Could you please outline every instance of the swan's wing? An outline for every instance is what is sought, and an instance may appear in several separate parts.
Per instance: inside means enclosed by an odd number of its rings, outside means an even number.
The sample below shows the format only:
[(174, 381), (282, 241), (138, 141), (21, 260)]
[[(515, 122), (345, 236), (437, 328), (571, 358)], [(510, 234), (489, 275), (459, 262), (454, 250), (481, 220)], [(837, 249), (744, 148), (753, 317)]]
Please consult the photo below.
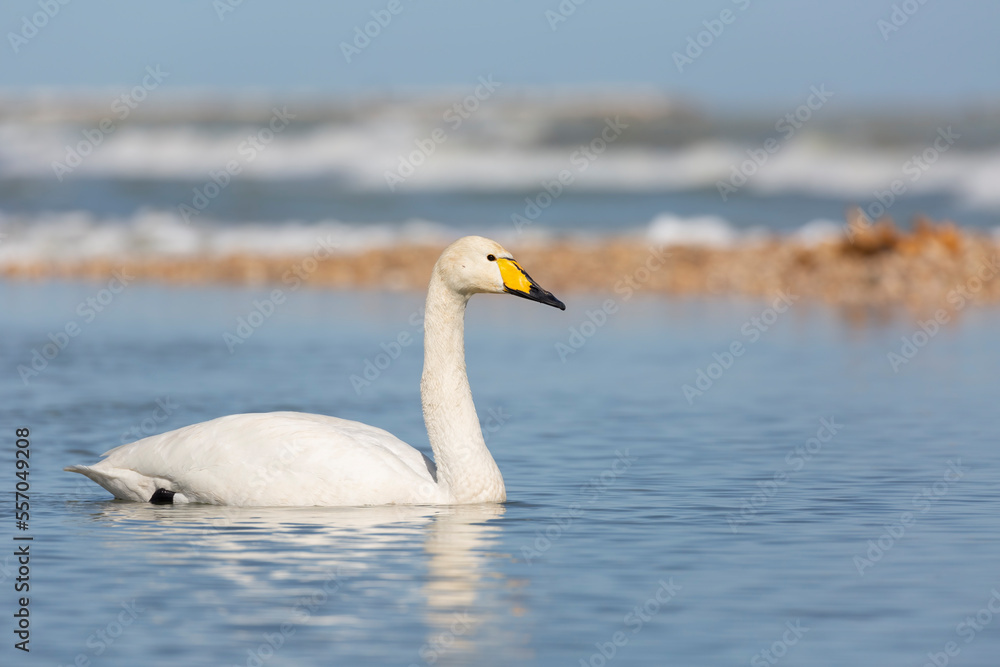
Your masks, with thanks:
[(438, 502), (433, 464), (417, 450), (383, 430), (360, 423), (326, 416), (288, 412), (230, 415), (147, 438), (107, 451), (103, 460), (92, 466), (74, 466), (66, 469), (86, 475), (121, 499), (148, 501), (158, 487), (180, 494), (174, 501), (201, 502), (232, 505), (355, 505)]

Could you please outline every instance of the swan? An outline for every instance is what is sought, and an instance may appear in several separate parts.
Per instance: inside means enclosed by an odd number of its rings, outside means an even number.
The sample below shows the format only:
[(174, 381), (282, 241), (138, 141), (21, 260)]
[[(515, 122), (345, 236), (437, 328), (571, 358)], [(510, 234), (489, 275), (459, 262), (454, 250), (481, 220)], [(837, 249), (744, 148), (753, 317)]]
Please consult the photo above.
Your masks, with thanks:
[(499, 243), (482, 237), (469, 235), (446, 247), (432, 270), (425, 307), (424, 365), (421, 382), (422, 409), (434, 460), (384, 430), (358, 422), (322, 415), (291, 412), (255, 413), (225, 416), (146, 438), (108, 450), (97, 464), (68, 466), (63, 470), (83, 474), (121, 500), (158, 503), (199, 503), (238, 506), (342, 506), (501, 503), (507, 499), (502, 475), (485, 444), (467, 378), (464, 350), (464, 315), (469, 298), (475, 293), (507, 293), (565, 310), (564, 303), (540, 287)]

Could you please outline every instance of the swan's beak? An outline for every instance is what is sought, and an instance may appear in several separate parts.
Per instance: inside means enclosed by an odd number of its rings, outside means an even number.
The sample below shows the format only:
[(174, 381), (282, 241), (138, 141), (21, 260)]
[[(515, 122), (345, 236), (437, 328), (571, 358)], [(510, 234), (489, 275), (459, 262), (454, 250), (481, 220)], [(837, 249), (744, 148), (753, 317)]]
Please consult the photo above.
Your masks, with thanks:
[(541, 288), (519, 265), (515, 260), (506, 258), (496, 258), (500, 270), (505, 292), (511, 294), (552, 306), (565, 310), (565, 304), (549, 292)]

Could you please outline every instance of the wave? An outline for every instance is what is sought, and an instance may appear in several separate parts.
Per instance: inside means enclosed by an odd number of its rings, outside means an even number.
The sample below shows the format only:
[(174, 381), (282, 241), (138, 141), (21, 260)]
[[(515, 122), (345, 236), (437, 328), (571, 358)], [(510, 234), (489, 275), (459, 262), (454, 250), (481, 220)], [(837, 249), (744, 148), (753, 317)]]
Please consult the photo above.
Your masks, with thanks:
[(272, 256), (292, 256), (309, 254), (321, 243), (334, 247), (338, 252), (349, 253), (399, 244), (439, 244), (462, 235), (437, 224), (421, 221), (410, 221), (405, 223), (353, 225), (333, 221), (307, 224), (293, 221), (278, 223), (215, 224), (211, 222), (188, 224), (173, 211), (142, 211), (125, 219), (99, 219), (84, 210), (66, 213), (48, 213), (33, 215), (0, 215), (0, 264), (42, 261), (64, 262), (84, 259), (138, 257), (203, 257), (207, 259), (235, 255)]
[[(207, 260), (234, 255), (273, 257), (306, 256), (323, 246), (336, 254), (353, 254), (386, 247), (428, 245), (440, 247), (468, 233), (468, 231), (429, 221), (415, 220), (399, 223), (366, 224), (329, 221), (308, 224), (296, 221), (225, 224), (207, 221), (189, 224), (172, 211), (142, 211), (131, 217), (119, 219), (98, 219), (86, 211), (29, 215), (0, 214), (0, 266), (46, 262), (66, 263), (95, 259), (176, 258), (195, 257)], [(663, 213), (646, 225), (621, 233), (620, 238), (639, 239), (660, 246), (678, 245), (722, 248), (771, 238), (765, 229), (739, 230), (723, 218), (705, 216), (685, 218)], [(613, 237), (593, 233), (573, 232), (557, 234), (540, 229), (517, 230), (512, 226), (479, 231), (507, 246), (544, 243), (565, 238), (591, 244), (604, 242)], [(832, 240), (843, 233), (843, 224), (832, 221), (818, 220), (807, 223), (789, 236), (803, 244), (810, 245)]]
[(561, 178), (575, 190), (678, 191), (719, 189), (721, 182), (737, 191), (764, 194), (800, 193), (849, 199), (858, 202), (872, 201), (896, 183), (909, 194), (943, 193), (954, 196), (962, 206), (1000, 211), (1000, 150), (967, 151), (954, 147), (933, 157), (935, 163), (924, 165), (921, 156), (926, 146), (874, 148), (838, 145), (827, 137), (803, 135), (770, 155), (751, 143), (713, 138), (672, 148), (658, 148), (635, 143), (609, 146), (597, 155), (584, 144), (554, 145), (514, 138), (456, 135), (436, 144), (427, 125), (410, 120), (378, 118), (349, 124), (313, 124), (274, 135), (268, 143), (252, 141), (259, 126), (157, 125), (126, 125), (106, 134), (73, 124), (0, 123), (0, 179), (34, 178), (63, 180), (76, 178), (155, 179), (201, 182), (233, 164), (240, 179), (270, 179), (329, 178), (334, 186), (373, 191), (475, 190), (482, 191), (539, 191)]

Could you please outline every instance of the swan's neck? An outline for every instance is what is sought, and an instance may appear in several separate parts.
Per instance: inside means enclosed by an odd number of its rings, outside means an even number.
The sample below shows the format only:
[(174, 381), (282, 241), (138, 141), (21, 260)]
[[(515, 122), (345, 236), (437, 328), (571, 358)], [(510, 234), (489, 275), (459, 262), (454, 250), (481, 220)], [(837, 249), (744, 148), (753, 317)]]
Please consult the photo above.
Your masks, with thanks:
[(436, 465), (438, 484), (449, 492), (455, 503), (501, 502), (506, 499), (502, 475), (485, 444), (467, 378), (464, 351), (464, 315), (469, 296), (456, 293), (447, 286), (435, 267), (429, 288), (425, 311), (425, 354), (421, 393), (424, 418)]

